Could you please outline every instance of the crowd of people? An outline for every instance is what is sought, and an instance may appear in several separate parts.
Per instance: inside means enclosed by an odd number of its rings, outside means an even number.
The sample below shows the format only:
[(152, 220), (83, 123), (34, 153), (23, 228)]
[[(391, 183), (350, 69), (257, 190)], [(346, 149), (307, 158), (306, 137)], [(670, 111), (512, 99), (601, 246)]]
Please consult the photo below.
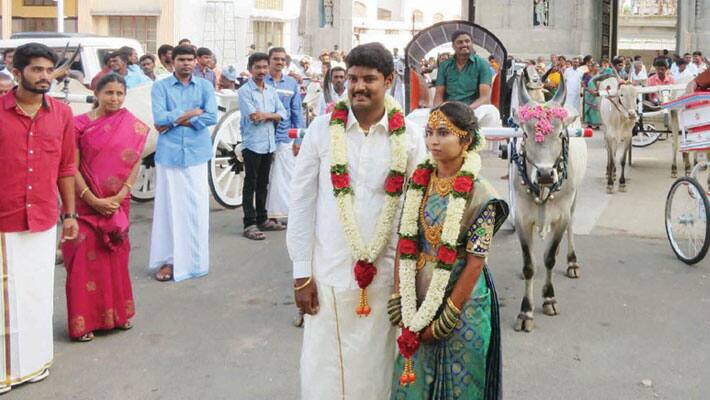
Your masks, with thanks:
[[(177, 281), (204, 276), (209, 272), (209, 199), (207, 164), (212, 155), (210, 127), (217, 123), (216, 91), (238, 91), (244, 169), (243, 234), (246, 239), (263, 240), (268, 232), (288, 229), (286, 242), (293, 264), (294, 294), (305, 328), (300, 370), (303, 399), (372, 398), (499, 398), (501, 377), (498, 305), (493, 280), (485, 261), (493, 236), (507, 216), (508, 208), (479, 176), (481, 139), (476, 115), (490, 105), (492, 79), (500, 68), (494, 57), (487, 60), (475, 54), (471, 34), (459, 30), (450, 39), (455, 53), (424, 61), (421, 68), (434, 87), (431, 115), (424, 130), (406, 121), (397, 90), (402, 78), (402, 59), (378, 43), (359, 45), (346, 55), (337, 50), (320, 54), (321, 71), (314, 72), (306, 55), (295, 69), (285, 48), (271, 47), (266, 53), (250, 51), (246, 72), (229, 65), (219, 71), (213, 52), (183, 40), (175, 46), (161, 45), (157, 57), (126, 48), (107, 54), (102, 71), (90, 82), (97, 102), (90, 112), (74, 116), (69, 107), (47, 95), (56, 77), (57, 55), (48, 47), (34, 42), (3, 53), (6, 68), (0, 71), (0, 88), (9, 87), (0, 99), (0, 158), (7, 162), (0, 173), (5, 189), (0, 197), (0, 227), (3, 286), (2, 331), (6, 333), (1, 355), (0, 394), (24, 382), (38, 382), (48, 376), (53, 356), (52, 317), (57, 221), (66, 274), (67, 334), (79, 343), (94, 340), (96, 331), (131, 329), (136, 310), (129, 275), (130, 196), (150, 128), (123, 107), (129, 89), (150, 81), (154, 127), (159, 133), (156, 151), (156, 188), (148, 265), (157, 281)], [(529, 62), (542, 73), (545, 87), (552, 96), (563, 78), (568, 85), (568, 101), (583, 114), (587, 124), (598, 125), (598, 111), (594, 115), (594, 77), (609, 73), (650, 85), (673, 83), (673, 73), (694, 75), (708, 69), (700, 52), (689, 60), (658, 57), (648, 72), (636, 62), (620, 57), (597, 64), (590, 56), (570, 59), (553, 55), (548, 65), (539, 60)], [(308, 126), (301, 95), (314, 82), (323, 86), (315, 118)], [(305, 138), (292, 140), (288, 130), (307, 128)], [(397, 343), (400, 355), (391, 358)], [(395, 341), (397, 326), (404, 329)]]

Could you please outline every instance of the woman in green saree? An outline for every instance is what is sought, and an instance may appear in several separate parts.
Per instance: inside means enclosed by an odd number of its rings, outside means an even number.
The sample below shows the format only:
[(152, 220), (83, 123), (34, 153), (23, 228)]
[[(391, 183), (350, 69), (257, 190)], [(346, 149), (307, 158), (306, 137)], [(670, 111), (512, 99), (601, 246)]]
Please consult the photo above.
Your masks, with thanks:
[(589, 128), (598, 128), (601, 124), (601, 118), (599, 109), (600, 99), (594, 77), (599, 76), (599, 65), (593, 62), (589, 67), (589, 71), (583, 76), (584, 98), (584, 122), (587, 123)]
[(388, 305), (391, 322), (404, 328), (398, 342), (400, 353), (397, 358), (391, 399), (402, 400), (447, 399), (486, 400), (499, 399), (501, 395), (500, 327), (497, 296), (490, 273), (486, 265), (486, 258), (493, 236), (508, 215), (508, 208), (487, 182), (479, 177), (480, 161), (477, 151), (483, 144), (473, 111), (464, 103), (448, 102), (432, 110), (426, 129), (426, 140), (431, 156), (416, 169), (410, 181), (400, 224), (400, 237), (395, 273), (395, 291)]

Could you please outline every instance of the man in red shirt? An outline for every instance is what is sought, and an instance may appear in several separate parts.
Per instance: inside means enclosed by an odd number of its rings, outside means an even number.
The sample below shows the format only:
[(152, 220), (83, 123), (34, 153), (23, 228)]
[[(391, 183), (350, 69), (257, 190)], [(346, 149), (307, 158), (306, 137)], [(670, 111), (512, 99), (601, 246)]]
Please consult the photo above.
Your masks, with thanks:
[(47, 96), (57, 58), (52, 50), (42, 44), (30, 43), (16, 48), (12, 72), (19, 86), (0, 99), (0, 180), (2, 187), (0, 194), (0, 274), (5, 278), (0, 284), (0, 394), (9, 391), (13, 385), (28, 382), (37, 382), (48, 376), (53, 356), (52, 324), (54, 267), (59, 194), (63, 205), (61, 240), (75, 240), (78, 232), (75, 209), (74, 175), (76, 171), (75, 142), (71, 110), (65, 105)]
[[(668, 72), (668, 67), (664, 60), (658, 58), (654, 63), (655, 70), (656, 74), (649, 77), (646, 84), (648, 86), (658, 86), (671, 85), (675, 83), (674, 79), (672, 77)], [(660, 102), (657, 93), (649, 93), (647, 97), (647, 101), (650, 102), (649, 106), (658, 106)]]

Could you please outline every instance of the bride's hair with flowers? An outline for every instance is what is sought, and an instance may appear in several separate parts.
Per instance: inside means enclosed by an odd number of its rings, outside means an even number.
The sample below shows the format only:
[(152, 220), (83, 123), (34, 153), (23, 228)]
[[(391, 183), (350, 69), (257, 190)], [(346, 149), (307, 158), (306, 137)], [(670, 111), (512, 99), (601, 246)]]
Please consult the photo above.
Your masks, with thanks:
[(469, 106), (462, 102), (456, 101), (448, 101), (431, 110), (433, 111), (439, 110), (458, 128), (467, 132), (470, 134), (470, 138), (460, 138), (462, 144), (470, 140), (468, 150), (471, 150), (477, 147), (481, 140), (479, 129), (478, 120), (473, 111)]

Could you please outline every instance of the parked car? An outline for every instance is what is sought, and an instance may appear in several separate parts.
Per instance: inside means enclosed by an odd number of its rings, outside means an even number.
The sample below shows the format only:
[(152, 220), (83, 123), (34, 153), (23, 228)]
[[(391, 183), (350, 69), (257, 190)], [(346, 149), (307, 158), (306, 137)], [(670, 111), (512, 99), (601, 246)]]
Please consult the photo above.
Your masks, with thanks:
[(125, 38), (111, 37), (79, 33), (34, 32), (14, 33), (9, 40), (0, 40), (0, 49), (15, 48), (21, 45), (32, 42), (42, 43), (53, 49), (60, 55), (68, 45), (66, 57), (70, 57), (80, 44), (82, 49), (76, 61), (71, 66), (69, 70), (73, 71), (73, 76), (80, 76), (82, 83), (89, 85), (93, 77), (101, 71), (101, 61), (105, 55), (125, 46), (135, 49), (139, 56), (144, 54), (143, 48), (137, 40)]

